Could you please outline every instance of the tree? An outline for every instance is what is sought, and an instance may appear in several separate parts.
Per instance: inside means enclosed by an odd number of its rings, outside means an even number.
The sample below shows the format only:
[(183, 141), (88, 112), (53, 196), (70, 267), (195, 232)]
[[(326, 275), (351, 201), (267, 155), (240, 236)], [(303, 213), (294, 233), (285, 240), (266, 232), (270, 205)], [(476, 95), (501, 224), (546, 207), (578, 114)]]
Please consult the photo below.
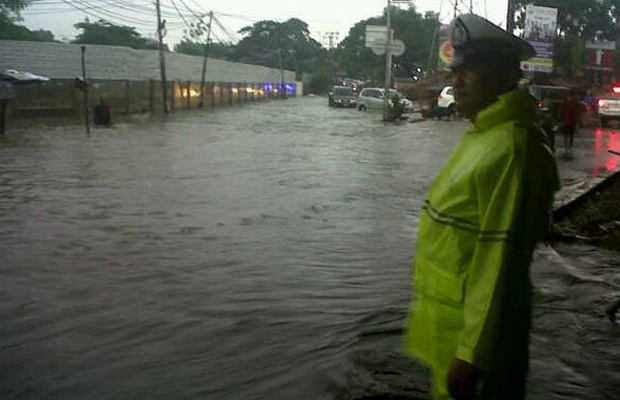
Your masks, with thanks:
[[(174, 47), (174, 51), (185, 54), (200, 56), (204, 56), (205, 52), (205, 43), (194, 41), (186, 37)], [(215, 58), (228, 59), (234, 50), (234, 45), (226, 44), (215, 42), (210, 43), (208, 53), (209, 57)]]
[(251, 26), (242, 28), (239, 33), (245, 36), (237, 45), (230, 56), (231, 60), (262, 65), (274, 68), (280, 68), (302, 72), (311, 72), (318, 66), (326, 62), (328, 52), (318, 42), (310, 37), (307, 23), (296, 18), (292, 18), (282, 23), (268, 20), (260, 21)]
[[(405, 43), (406, 51), (402, 56), (392, 58), (395, 76), (411, 76), (416, 69), (421, 66), (426, 66), (431, 54), (434, 39), (439, 23), (437, 14), (428, 12), (423, 16), (417, 12), (415, 6), (411, 5), (406, 9), (393, 8), (392, 13), (392, 27), (395, 33), (394, 37), (401, 40)], [(339, 46), (335, 54), (336, 63), (342, 71), (346, 71), (349, 76), (365, 79), (383, 80), (385, 68), (384, 57), (375, 55), (370, 48), (365, 47), (365, 31), (367, 25), (379, 25), (386, 26), (386, 14), (382, 16), (371, 18), (359, 22), (350, 30), (348, 35)]]
[(154, 50), (159, 48), (157, 40), (142, 37), (134, 27), (123, 26), (115, 25), (109, 22), (102, 20), (92, 23), (86, 18), (84, 22), (77, 23), (74, 26), (82, 31), (72, 43), (81, 44), (97, 44), (108, 45), (127, 46), (136, 49), (152, 49)]
[(0, 40), (10, 40), (33, 41), (43, 41), (48, 42), (55, 41), (54, 34), (50, 31), (40, 30), (36, 31), (32, 31), (24, 26), (15, 24), (4, 16), (0, 14)]
[(34, 31), (29, 30), (27, 27), (17, 24), (16, 22), (21, 20), (20, 11), (22, 10), (31, 3), (23, 0), (0, 0), (0, 40), (12, 40), (35, 41), (54, 41), (54, 35), (49, 31), (42, 30)]
[(187, 38), (183, 38), (181, 42), (180, 42), (174, 46), (174, 51), (180, 53), (198, 56), (204, 56), (205, 50), (205, 44), (201, 42), (193, 41)]
[(5, 17), (11, 21), (20, 20), (20, 14), (19, 16), (20, 11), (27, 7), (31, 1), (23, 0), (0, 0), (0, 17)]

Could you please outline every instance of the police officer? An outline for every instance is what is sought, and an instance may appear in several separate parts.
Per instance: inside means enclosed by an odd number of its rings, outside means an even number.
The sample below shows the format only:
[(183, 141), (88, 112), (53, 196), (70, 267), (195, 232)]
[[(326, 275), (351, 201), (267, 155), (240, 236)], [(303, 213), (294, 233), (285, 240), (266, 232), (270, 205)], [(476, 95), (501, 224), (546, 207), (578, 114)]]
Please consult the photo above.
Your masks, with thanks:
[(530, 44), (475, 14), (457, 16), (450, 26), (449, 35), (455, 51), (451, 69), (457, 111), (472, 123), (430, 188), (420, 220), (414, 265), (414, 301), (407, 323), (406, 351), (431, 368), (434, 399), (524, 399), (528, 364), (528, 345), (531, 309), (531, 288), (529, 268), (535, 245), (548, 227), (554, 192), (559, 186), (555, 161), (535, 117), (536, 100), (517, 87), (521, 76), (520, 61), (531, 58), (536, 53)]

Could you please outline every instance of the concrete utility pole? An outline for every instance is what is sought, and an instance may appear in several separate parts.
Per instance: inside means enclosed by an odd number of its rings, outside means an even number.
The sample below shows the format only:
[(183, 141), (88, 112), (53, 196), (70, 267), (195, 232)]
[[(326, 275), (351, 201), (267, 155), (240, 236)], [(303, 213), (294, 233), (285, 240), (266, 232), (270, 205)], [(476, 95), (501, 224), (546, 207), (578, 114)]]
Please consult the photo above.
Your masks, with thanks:
[(339, 32), (328, 32), (324, 35), (324, 39), (327, 39), (328, 41), (328, 47), (330, 50), (334, 48), (335, 47), (334, 45), (335, 41), (337, 41), (339, 37)]
[(84, 113), (85, 119), (85, 123), (86, 127), (87, 135), (90, 136), (90, 121), (89, 114), (90, 116), (89, 103), (89, 89), (86, 74), (85, 57), (86, 47), (81, 45), (81, 62), (83, 85), (83, 92), (85, 115)]
[(161, 75), (162, 86), (163, 108), (165, 114), (169, 113), (168, 112), (167, 101), (167, 87), (166, 76), (165, 57), (163, 39), (163, 30), (165, 22), (163, 24), (161, 20), (160, 0), (156, 0), (157, 24), (157, 30), (159, 42), (160, 69)]
[(387, 121), (389, 116), (389, 92), (391, 81), (392, 52), (391, 49), (392, 41), (391, 18), (391, 7), (390, 0), (387, 0), (387, 7), (386, 11), (387, 21), (386, 52), (385, 71), (384, 96), (383, 119)]
[(205, 45), (204, 58), (203, 62), (201, 79), (200, 94), (201, 99), (200, 100), (199, 106), (202, 107), (204, 106), (204, 90), (206, 74), (207, 61), (211, 37), (211, 31), (213, 16), (213, 10), (209, 14), (209, 21), (207, 27), (207, 40)]
[(506, 31), (510, 33), (513, 33), (515, 28), (515, 7), (514, 0), (508, 0), (507, 14), (506, 25)]

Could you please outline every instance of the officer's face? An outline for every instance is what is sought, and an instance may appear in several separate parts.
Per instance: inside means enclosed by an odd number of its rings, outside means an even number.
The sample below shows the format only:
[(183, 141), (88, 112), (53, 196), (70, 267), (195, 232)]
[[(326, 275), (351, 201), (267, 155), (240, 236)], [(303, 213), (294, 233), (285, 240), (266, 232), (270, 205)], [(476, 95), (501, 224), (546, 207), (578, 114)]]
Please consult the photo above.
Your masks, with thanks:
[(465, 117), (473, 120), (479, 112), (491, 104), (497, 99), (499, 92), (497, 78), (497, 71), (480, 63), (468, 63), (452, 70), (452, 85), (454, 89), (456, 106), (459, 113)]

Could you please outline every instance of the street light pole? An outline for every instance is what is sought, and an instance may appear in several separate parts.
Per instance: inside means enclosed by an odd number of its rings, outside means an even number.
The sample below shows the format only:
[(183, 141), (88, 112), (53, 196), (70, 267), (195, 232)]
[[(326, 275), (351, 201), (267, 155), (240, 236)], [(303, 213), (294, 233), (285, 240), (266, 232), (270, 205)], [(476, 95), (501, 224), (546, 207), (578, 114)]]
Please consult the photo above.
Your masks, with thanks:
[(161, 17), (160, 0), (156, 0), (157, 24), (157, 31), (159, 43), (159, 47), (160, 69), (162, 85), (163, 110), (166, 115), (168, 113), (167, 98), (167, 86), (166, 77), (165, 56), (163, 40), (163, 29)]
[(391, 22), (391, 9), (390, 0), (387, 0), (387, 7), (386, 11), (387, 19), (387, 26), (386, 49), (385, 73), (384, 94), (383, 117), (384, 120), (388, 120), (389, 115), (389, 92), (391, 80), (392, 53), (391, 48), (392, 41)]
[(201, 78), (200, 95), (200, 100), (199, 107), (204, 107), (204, 91), (206, 74), (207, 62), (211, 37), (211, 32), (213, 16), (213, 11), (210, 11), (209, 16), (209, 21), (207, 27), (208, 31), (207, 32), (207, 38), (206, 43), (204, 49), (204, 56), (202, 70)]

